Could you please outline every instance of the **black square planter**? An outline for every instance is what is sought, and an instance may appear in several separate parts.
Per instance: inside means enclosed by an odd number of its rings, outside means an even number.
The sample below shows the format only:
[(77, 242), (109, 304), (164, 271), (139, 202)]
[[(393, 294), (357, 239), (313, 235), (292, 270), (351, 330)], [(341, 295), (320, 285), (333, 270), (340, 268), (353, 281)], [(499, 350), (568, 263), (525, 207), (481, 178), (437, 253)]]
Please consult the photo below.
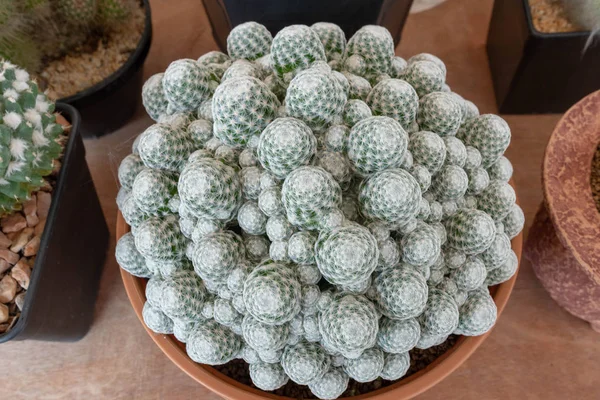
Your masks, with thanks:
[(528, 0), (495, 0), (487, 41), (487, 51), (499, 112), (505, 114), (551, 113), (562, 113), (588, 94), (600, 88), (600, 40), (596, 39), (588, 49), (583, 52), (591, 32), (541, 33), (534, 29)]
[(365, 25), (372, 24), (384, 26), (391, 32), (395, 45), (399, 43), (402, 30), (412, 4), (414, 0), (241, 0), (202, 0), (209, 19), (215, 40), (222, 51), (227, 52), (226, 39), (232, 28), (244, 22), (253, 21), (264, 24), (274, 37), (279, 30), (289, 25), (298, 24), (312, 25), (317, 22), (331, 22), (339, 25), (345, 33), (348, 40), (358, 29)]
[(72, 125), (55, 188), (52, 197), (52, 201), (25, 300), (24, 307), (20, 316), (12, 330), (0, 335), (0, 343), (15, 340), (29, 339), (51, 341), (75, 341), (81, 339), (89, 330), (93, 321), (95, 300), (97, 296), (100, 278), (109, 242), (109, 232), (85, 157), (85, 150), (80, 131), (81, 119), (76, 109), (69, 105), (57, 103), (56, 108)]

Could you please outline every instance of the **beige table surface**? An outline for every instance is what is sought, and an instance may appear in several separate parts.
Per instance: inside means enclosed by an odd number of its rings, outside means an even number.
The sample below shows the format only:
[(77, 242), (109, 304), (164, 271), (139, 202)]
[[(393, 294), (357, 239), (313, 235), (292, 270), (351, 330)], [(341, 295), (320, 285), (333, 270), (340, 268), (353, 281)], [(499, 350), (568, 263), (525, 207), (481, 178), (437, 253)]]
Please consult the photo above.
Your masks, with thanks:
[[(219, 399), (182, 372), (166, 358), (147, 335), (130, 306), (113, 256), (105, 265), (94, 324), (88, 335), (82, 341), (72, 344), (33, 342), (14, 342), (0, 345), (0, 399)], [(469, 360), (448, 378), (423, 395), (419, 399), (600, 399), (600, 336), (582, 322), (561, 309), (547, 294), (536, 279), (528, 262), (523, 261), (512, 297), (491, 335)], [(441, 57), (448, 67), (448, 84), (457, 92), (476, 103), (482, 112), (496, 112), (491, 80), (484, 44), (493, 0), (450, 0), (436, 8), (409, 17), (397, 53), (406, 58), (418, 52), (431, 52)], [(196, 58), (207, 51), (216, 49), (201, 0), (152, 0), (154, 39), (145, 67), (146, 76), (164, 70), (170, 61), (179, 58)], [(526, 233), (541, 199), (540, 166), (546, 141), (560, 116), (505, 116), (512, 129), (513, 139), (508, 154), (514, 165), (517, 189), (527, 220)], [(131, 140), (152, 122), (140, 109), (134, 119), (124, 128), (105, 138), (86, 141), (88, 161), (114, 241), (116, 209), (114, 201), (117, 191), (116, 171), (119, 161), (129, 152)]]

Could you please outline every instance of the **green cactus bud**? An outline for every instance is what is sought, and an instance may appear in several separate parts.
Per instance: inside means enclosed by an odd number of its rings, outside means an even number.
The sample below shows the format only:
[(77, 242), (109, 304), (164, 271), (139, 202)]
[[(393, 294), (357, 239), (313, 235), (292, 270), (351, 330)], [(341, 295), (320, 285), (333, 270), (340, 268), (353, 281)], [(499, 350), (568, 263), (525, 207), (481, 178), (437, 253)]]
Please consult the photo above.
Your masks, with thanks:
[(242, 200), (242, 190), (240, 181), (238, 176), (232, 168), (217, 160), (204, 158), (185, 165), (179, 179), (178, 189), (181, 200), (188, 208), (192, 214), (198, 217), (206, 217), (223, 220), (228, 220), (234, 216)]
[(345, 91), (336, 78), (331, 72), (322, 71), (317, 68), (310, 68), (306, 70), (299, 72), (291, 81), (285, 97), (286, 109), (290, 116), (300, 119), (306, 123), (309, 127), (317, 132), (321, 132), (335, 120), (335, 118), (341, 116), (347, 99)]
[(234, 359), (239, 353), (242, 347), (242, 340), (230, 330), (214, 321), (208, 321), (206, 322), (197, 324), (194, 330), (189, 334), (186, 346), (186, 350), (188, 355), (193, 361), (204, 364), (213, 365), (222, 365)]
[(173, 321), (167, 316), (159, 309), (153, 306), (148, 302), (146, 302), (143, 307), (142, 311), (142, 315), (144, 322), (149, 329), (156, 333), (165, 334), (173, 334)]
[(367, 280), (376, 267), (379, 257), (379, 253), (376, 240), (367, 229), (357, 224), (352, 224), (321, 233), (315, 245), (315, 257), (318, 268), (325, 278), (331, 283), (338, 285), (353, 285)]
[(508, 147), (511, 138), (511, 134), (509, 126), (501, 117), (490, 114), (485, 114), (473, 118), (467, 121), (459, 130), (457, 134), (457, 138), (463, 141), (465, 145), (473, 146), (481, 153), (482, 159), (482, 166), (486, 169), (497, 161)]
[(374, 283), (376, 291), (376, 296), (375, 300), (379, 306), (383, 314), (389, 318), (402, 320), (412, 318), (418, 316), (425, 310), (428, 294), (427, 284), (424, 277), (413, 267), (402, 265), (397, 268), (383, 271), (375, 278)]
[(326, 57), (324, 48), (317, 33), (305, 25), (291, 25), (279, 31), (273, 40), (271, 48), (271, 52), (273, 60), (273, 70), (280, 80), (287, 86), (298, 72), (307, 68), (315, 61), (326, 61)]
[(249, 77), (229, 78), (218, 87), (213, 98), (212, 112), (214, 120), (214, 136), (227, 145), (238, 147), (245, 146), (253, 135), (259, 135), (268, 124), (273, 120), (279, 103), (275, 95), (269, 91), (265, 84), (255, 78)]
[(483, 334), (490, 330), (495, 323), (497, 316), (497, 309), (493, 299), (486, 288), (470, 292), (466, 302), (460, 308), (460, 317), (458, 325), (454, 333), (466, 336), (478, 336)]
[(263, 390), (270, 391), (275, 390), (285, 385), (289, 379), (280, 364), (258, 362), (250, 365), (249, 370), (250, 376), (254, 385)]
[(358, 382), (370, 382), (376, 379), (382, 371), (384, 366), (384, 352), (378, 348), (374, 347), (366, 350), (357, 358), (353, 359), (348, 359), (344, 365), (343, 369), (348, 375), (351, 378)]
[(391, 67), (391, 63), (395, 52), (393, 39), (389, 31), (385, 28), (381, 26), (367, 25), (358, 30), (349, 40), (346, 49), (345, 58), (349, 57), (356, 54), (362, 56), (366, 63), (365, 77), (374, 77), (378, 75), (388, 73)]
[(393, 224), (403, 224), (407, 222), (418, 214), (421, 195), (421, 191), (418, 182), (406, 171), (399, 169), (390, 169), (378, 172), (364, 181), (361, 185), (358, 199), (363, 213), (367, 217)]
[(291, 320), (297, 315), (300, 310), (301, 288), (293, 271), (288, 267), (282, 264), (272, 263), (268, 263), (254, 269), (250, 274), (246, 280), (243, 291), (244, 301), (249, 314), (262, 323), (270, 325), (282, 325)]
[[(321, 311), (319, 319), (319, 328), (324, 344), (348, 358), (355, 358), (360, 356), (364, 350), (372, 347), (376, 343), (376, 339), (378, 328), (378, 316), (374, 305), (363, 296), (353, 294), (341, 293), (335, 297), (323, 311)], [(352, 335), (347, 333), (352, 331)]]
[(491, 182), (483, 192), (479, 195), (477, 200), (478, 208), (491, 216), (495, 220), (500, 221), (505, 218), (514, 206), (516, 199), (516, 195), (514, 190), (510, 184), (506, 182), (496, 180)]
[(478, 254), (486, 250), (494, 240), (496, 232), (496, 228), (493, 219), (483, 211), (462, 209), (458, 211), (447, 220), (446, 225), (446, 229), (448, 236), (448, 245), (457, 250), (462, 251), (467, 254)]
[(335, 399), (342, 395), (347, 390), (349, 379), (348, 375), (339, 368), (331, 367), (321, 378), (309, 384), (309, 388), (314, 395), (321, 399)]
[(380, 115), (390, 117), (398, 121), (406, 130), (415, 119), (419, 105), (419, 101), (417, 93), (413, 87), (404, 80), (396, 79), (385, 79), (375, 85), (368, 95), (366, 102), (371, 108), (374, 115)]
[(273, 39), (271, 34), (264, 25), (254, 22), (246, 22), (233, 28), (227, 38), (227, 50), (230, 57), (234, 59), (241, 59), (254, 60), (263, 56), (269, 53)]
[(164, 217), (151, 217), (141, 222), (134, 233), (136, 247), (143, 256), (150, 259), (170, 261), (171, 260), (180, 260), (184, 255), (186, 241), (179, 229), (177, 217), (173, 215), (168, 215)]
[(417, 121), (421, 129), (431, 131), (443, 136), (455, 135), (460, 126), (462, 118), (462, 112), (459, 104), (453, 95), (441, 92), (432, 92), (420, 98), (419, 103)]
[(363, 176), (367, 176), (374, 173), (390, 168), (398, 167), (407, 148), (408, 142), (408, 136), (400, 124), (391, 118), (382, 116), (366, 118), (353, 126), (348, 137), (347, 150), (348, 157), (357, 173)]
[(346, 39), (343, 30), (336, 24), (324, 22), (319, 22), (312, 25), (311, 29), (316, 32), (323, 45), (327, 59), (330, 60), (339, 60), (342, 58), (346, 44)]
[(162, 81), (165, 96), (174, 109), (180, 111), (190, 111), (199, 107), (204, 101), (208, 99), (212, 91), (209, 82), (209, 71), (206, 67), (191, 59), (183, 59), (172, 62), (164, 73)]
[(295, 118), (278, 118), (267, 126), (260, 136), (257, 152), (258, 159), (263, 167), (277, 177), (281, 179), (286, 177), (289, 173), (300, 166), (308, 164), (311, 158), (315, 154), (317, 144), (316, 139), (308, 126), (303, 122)]
[(332, 176), (326, 171), (320, 167), (306, 166), (296, 169), (286, 177), (282, 189), (282, 201), (285, 208), (288, 220), (294, 225), (298, 227), (311, 230), (318, 229), (321, 222), (321, 217), (339, 206), (341, 201), (341, 190), (338, 184)]
[(291, 380), (301, 385), (305, 385), (320, 380), (328, 370), (331, 364), (330, 358), (319, 344), (302, 341), (297, 344), (286, 347), (283, 353), (281, 363), (284, 370)]
[(380, 321), (379, 330), (377, 340), (378, 345), (387, 353), (399, 354), (406, 353), (414, 348), (418, 341), (421, 333), (421, 329), (418, 321), (416, 318), (412, 318), (401, 320), (390, 319), (384, 316)]
[(135, 240), (132, 234), (129, 231), (118, 240), (115, 251), (115, 256), (118, 263), (121, 268), (131, 274), (138, 277), (148, 278), (152, 276), (152, 274), (146, 265), (146, 262), (144, 258), (135, 247)]
[(0, 75), (4, 78), (0, 85), (1, 94), (0, 107), (3, 113), (0, 131), (0, 215), (8, 213), (21, 208), (22, 202), (30, 198), (31, 193), (41, 187), (43, 183), (43, 177), (51, 173), (54, 166), (54, 162), (60, 155), (61, 147), (56, 140), (63, 131), (61, 125), (57, 124), (53, 114), (54, 104), (48, 100), (44, 94), (38, 93), (38, 88), (35, 82), (31, 81), (27, 72), (6, 61), (0, 60)]

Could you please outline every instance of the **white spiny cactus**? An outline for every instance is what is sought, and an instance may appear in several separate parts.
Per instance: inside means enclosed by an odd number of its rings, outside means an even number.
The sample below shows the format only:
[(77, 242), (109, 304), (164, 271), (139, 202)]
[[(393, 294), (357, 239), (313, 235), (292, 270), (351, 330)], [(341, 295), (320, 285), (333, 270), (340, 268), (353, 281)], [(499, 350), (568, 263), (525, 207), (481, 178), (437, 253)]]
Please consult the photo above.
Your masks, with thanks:
[[(487, 287), (507, 281), (517, 272), (518, 260), (509, 243), (524, 227), (524, 214), (509, 183), (514, 167), (503, 155), (510, 141), (510, 128), (500, 117), (480, 113), (474, 104), (453, 92), (445, 82), (446, 66), (439, 58), (423, 52), (406, 60), (394, 55), (393, 39), (384, 27), (365, 26), (347, 41), (342, 30), (335, 24), (296, 25), (282, 29), (275, 38), (261, 25), (251, 21), (234, 27), (227, 41), (228, 55), (214, 50), (195, 60), (177, 60), (163, 73), (153, 75), (143, 87), (142, 100), (155, 124), (139, 135), (117, 172), (121, 187), (116, 202), (131, 230), (118, 241), (115, 254), (122, 269), (147, 281), (143, 320), (156, 333), (176, 335), (193, 361), (216, 366), (238, 358), (249, 364), (249, 376), (256, 387), (272, 392), (291, 382), (307, 386), (318, 399), (336, 399), (346, 391), (350, 379), (360, 382), (401, 379), (410, 367), (410, 351), (438, 346), (451, 335), (481, 335), (490, 330), (498, 314)], [(9, 112), (1, 125), (24, 130), (27, 124)], [(16, 107), (7, 99), (4, 108)], [(26, 108), (25, 96), (17, 100)]]

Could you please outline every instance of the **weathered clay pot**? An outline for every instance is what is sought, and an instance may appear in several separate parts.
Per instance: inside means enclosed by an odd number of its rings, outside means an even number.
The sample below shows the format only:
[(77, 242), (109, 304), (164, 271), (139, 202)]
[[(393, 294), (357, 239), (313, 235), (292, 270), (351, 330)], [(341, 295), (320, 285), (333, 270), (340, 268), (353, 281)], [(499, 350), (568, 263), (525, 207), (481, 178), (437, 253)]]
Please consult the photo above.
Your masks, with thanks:
[(531, 262), (537, 276), (552, 298), (573, 315), (590, 322), (593, 329), (600, 333), (600, 215), (593, 200), (590, 181), (591, 167), (593, 157), (600, 139), (600, 90), (589, 95), (574, 106), (561, 118), (552, 135), (547, 146), (543, 164), (543, 179), (544, 201), (539, 210), (529, 234), (525, 249), (525, 255)]

